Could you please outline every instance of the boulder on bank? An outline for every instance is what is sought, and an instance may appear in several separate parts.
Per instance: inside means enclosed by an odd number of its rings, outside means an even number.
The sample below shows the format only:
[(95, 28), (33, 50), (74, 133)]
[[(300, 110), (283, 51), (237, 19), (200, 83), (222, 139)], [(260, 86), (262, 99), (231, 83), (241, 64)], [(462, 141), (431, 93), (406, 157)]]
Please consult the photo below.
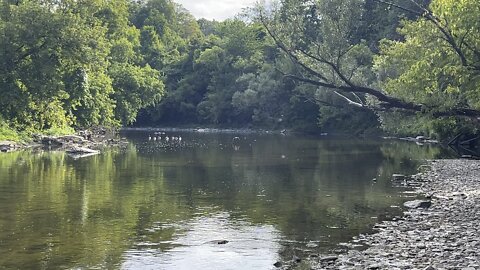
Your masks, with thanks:
[(418, 209), (421, 208), (425, 209), (429, 208), (432, 204), (431, 201), (425, 200), (412, 200), (414, 201), (409, 201), (404, 203), (404, 206), (408, 208), (414, 209)]
[(61, 141), (66, 141), (74, 143), (83, 143), (87, 141), (85, 138), (77, 135), (64, 135), (66, 136), (61, 136), (56, 138)]
[(48, 146), (64, 146), (70, 144), (82, 144), (88, 142), (83, 137), (75, 135), (66, 135), (62, 136), (44, 136), (40, 137), (40, 141), (43, 145)]
[[(70, 135), (54, 136), (38, 134), (33, 134), (31, 142), (18, 143), (11, 141), (0, 141), (0, 152), (10, 152), (28, 148), (43, 148), (47, 150), (58, 150), (67, 152), (69, 156), (76, 158), (84, 157), (99, 154), (100, 152), (92, 149), (100, 149), (105, 146), (125, 146), (129, 142), (124, 138), (115, 138), (113, 133), (111, 137), (103, 135), (93, 138), (93, 134), (97, 134), (89, 131), (84, 131), (79, 133), (79, 135)], [(107, 133), (102, 129), (98, 134), (103, 134)]]
[(1, 141), (0, 144), (0, 152), (10, 152), (15, 150), (18, 149), (18, 145), (14, 142), (10, 141)]
[(392, 177), (392, 181), (404, 181), (406, 180), (406, 176), (402, 174), (393, 174)]

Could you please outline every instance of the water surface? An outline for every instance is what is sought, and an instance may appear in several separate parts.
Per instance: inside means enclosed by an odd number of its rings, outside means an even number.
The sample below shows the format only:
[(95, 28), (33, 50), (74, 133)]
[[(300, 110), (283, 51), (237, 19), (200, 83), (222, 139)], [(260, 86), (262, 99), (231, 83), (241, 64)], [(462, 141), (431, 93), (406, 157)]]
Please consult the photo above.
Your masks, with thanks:
[[(243, 134), (213, 134), (168, 132), (156, 141), (147, 138), (155, 135), (151, 132), (130, 132), (125, 134), (131, 142), (126, 149), (110, 149), (99, 155), (76, 160), (61, 152), (27, 151), (0, 155), (0, 268), (26, 269), (272, 269), (277, 260), (290, 260), (293, 255), (301, 256), (330, 251), (357, 234), (367, 232), (377, 220), (391, 217), (400, 213), (398, 206), (406, 199), (400, 189), (392, 187), (390, 179), (393, 173), (413, 173), (424, 159), (437, 158), (445, 154), (441, 148), (392, 141), (297, 137), (293, 136)], [(217, 243), (226, 239), (226, 245)]]

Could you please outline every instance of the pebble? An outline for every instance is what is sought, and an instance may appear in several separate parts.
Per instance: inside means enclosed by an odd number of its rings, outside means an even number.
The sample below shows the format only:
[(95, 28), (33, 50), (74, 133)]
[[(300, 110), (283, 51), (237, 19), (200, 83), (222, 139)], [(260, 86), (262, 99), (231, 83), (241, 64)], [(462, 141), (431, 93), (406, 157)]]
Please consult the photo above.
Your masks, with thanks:
[[(480, 236), (480, 185), (480, 161), (470, 160), (437, 160), (430, 163), (431, 170), (426, 170), (415, 179), (416, 183), (415, 188), (419, 194), (427, 195), (429, 200), (421, 206), (409, 208), (403, 217), (394, 221), (385, 221), (377, 224), (375, 228), (382, 229), (373, 234), (355, 237), (356, 241), (360, 239), (368, 248), (362, 251), (350, 250), (336, 256), (330, 260), (325, 259), (329, 255), (311, 258), (312, 269), (422, 269), (426, 270), (447, 269), (472, 269), (479, 270), (480, 254), (479, 250)], [(411, 204), (406, 206), (415, 206)]]

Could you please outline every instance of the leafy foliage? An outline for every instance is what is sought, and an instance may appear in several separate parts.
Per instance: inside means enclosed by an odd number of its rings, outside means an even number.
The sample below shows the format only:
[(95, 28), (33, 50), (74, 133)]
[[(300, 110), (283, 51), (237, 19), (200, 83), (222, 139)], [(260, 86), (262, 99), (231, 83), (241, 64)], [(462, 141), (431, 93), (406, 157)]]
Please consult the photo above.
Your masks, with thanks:
[[(429, 114), (461, 108), (480, 110), (480, 57), (480, 45), (479, 41), (480, 35), (480, 3), (474, 0), (456, 1), (434, 0), (431, 4), (430, 8), (435, 17), (435, 21), (423, 18), (415, 21), (405, 21), (399, 31), (406, 39), (402, 41), (384, 41), (381, 47), (382, 54), (376, 57), (375, 66), (383, 89), (387, 92), (407, 100), (423, 104)], [(434, 119), (428, 126), (426, 133), (438, 132), (444, 134), (450, 135), (465, 126), (467, 122), (456, 119), (448, 119), (442, 120)], [(470, 124), (470, 129), (475, 128)]]
[[(160, 76), (153, 76), (151, 68), (142, 65), (140, 53), (139, 30), (131, 26), (128, 19), (129, 12), (127, 2), (123, 0), (110, 1), (112, 2), (95, 1), (83, 2), (61, 1), (32, 1), (2, 2), (0, 13), (0, 43), (1, 48), (0, 81), (1, 108), (0, 113), (15, 129), (30, 131), (66, 128), (70, 126), (85, 127), (96, 125), (118, 125), (122, 120), (124, 124), (132, 121), (132, 116), (121, 118), (115, 116), (133, 114), (142, 107), (153, 103), (149, 100), (153, 96), (157, 99), (162, 95), (163, 87)], [(136, 103), (121, 107), (116, 104), (125, 105), (125, 92), (135, 92), (139, 99), (128, 101)], [(119, 66), (123, 67), (122, 72), (130, 74), (120, 81)], [(127, 86), (136, 86), (137, 80), (143, 80), (138, 88), (130, 89)], [(150, 76), (149, 80), (136, 78), (137, 75), (141, 77)], [(119, 112), (127, 107), (129, 112)], [(126, 83), (125, 78), (133, 81)], [(133, 69), (128, 72), (127, 67)]]
[[(380, 0), (283, 0), (272, 4), (270, 9), (259, 7), (246, 11), (247, 19), (237, 18), (219, 22), (202, 19), (198, 21), (181, 6), (170, 0), (131, 1), (127, 0), (102, 1), (38, 0), (2, 1), (0, 7), (0, 116), (11, 130), (24, 132), (66, 130), (100, 125), (111, 126), (138, 124), (143, 125), (166, 125), (193, 124), (280, 129), (286, 128), (312, 132), (326, 131), (360, 134), (381, 128), (398, 134), (417, 133), (442, 137), (463, 130), (476, 131), (475, 115), (480, 115), (480, 18), (480, 4), (474, 0), (421, 0), (415, 1), (395, 0), (391, 2)], [(384, 111), (393, 107), (410, 110), (410, 114)]]
[(145, 111), (141, 117), (141, 124), (147, 123), (190, 124), (200, 123), (204, 124), (234, 126), (239, 127), (292, 128), (307, 131), (317, 131), (316, 118), (318, 114), (317, 104), (307, 103), (308, 97), (298, 91), (291, 80), (285, 80), (281, 74), (276, 70), (276, 66), (279, 61), (284, 61), (260, 24), (255, 22), (247, 23), (238, 19), (220, 22), (201, 20), (199, 22), (205, 36), (190, 41), (189, 50), (170, 70), (177, 70), (168, 74), (166, 80), (169, 89), (166, 97), (156, 106)]
[[(381, 0), (365, 1), (351, 0), (333, 1), (325, 0), (309, 1), (283, 0), (280, 5), (269, 9), (261, 8), (257, 11), (258, 17), (283, 53), (292, 60), (292, 64), (297, 68), (293, 70), (284, 69), (287, 76), (301, 83), (306, 83), (317, 87), (316, 96), (321, 109), (327, 117), (322, 117), (321, 123), (328, 122), (328, 116), (338, 115), (333, 108), (337, 108), (347, 114), (349, 109), (341, 108), (337, 100), (343, 100), (344, 104), (353, 105), (361, 110), (368, 109), (378, 112), (394, 109), (416, 114), (426, 125), (427, 133), (436, 135), (456, 132), (455, 123), (462, 126), (470, 121), (472, 129), (480, 115), (478, 91), (479, 60), (478, 33), (478, 1), (411, 1), (407, 5), (401, 1), (390, 2)], [(379, 16), (380, 5), (402, 11), (393, 13), (387, 12), (387, 19), (397, 18), (388, 26), (374, 23), (375, 16)], [(367, 29), (381, 29), (388, 36), (368, 33)], [(397, 34), (392, 34), (392, 25), (402, 25)], [(388, 113), (378, 113), (382, 118), (389, 117)], [(390, 122), (380, 118), (383, 124)], [(378, 56), (374, 56), (377, 51), (382, 53)], [(404, 119), (411, 119), (407, 113)]]

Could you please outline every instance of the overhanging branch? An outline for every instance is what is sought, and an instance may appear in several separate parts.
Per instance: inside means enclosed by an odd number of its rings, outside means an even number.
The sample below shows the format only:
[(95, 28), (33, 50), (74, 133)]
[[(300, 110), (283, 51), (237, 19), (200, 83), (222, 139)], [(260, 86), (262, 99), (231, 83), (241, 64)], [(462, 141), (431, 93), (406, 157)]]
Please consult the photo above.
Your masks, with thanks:
[[(464, 108), (455, 108), (445, 111), (441, 111), (435, 112), (434, 108), (430, 108), (424, 105), (403, 100), (389, 95), (380, 90), (369, 87), (357, 85), (344, 75), (336, 64), (323, 58), (321, 55), (317, 56), (310, 53), (304, 50), (287, 47), (270, 27), (265, 17), (261, 16), (260, 20), (267, 32), (272, 38), (278, 48), (288, 56), (292, 62), (300, 67), (305, 71), (307, 76), (301, 76), (290, 74), (283, 75), (286, 77), (301, 82), (321, 87), (330, 90), (347, 101), (348, 103), (360, 108), (367, 108), (376, 111), (381, 110), (381, 111), (393, 109), (415, 113), (423, 113), (431, 115), (435, 117), (446, 117), (450, 116), (461, 117), (466, 117), (476, 119), (480, 119), (480, 111), (474, 109)], [(315, 70), (302, 60), (300, 55), (318, 63), (322, 63), (328, 65), (331, 69), (333, 75), (337, 75), (341, 82), (336, 82), (327, 78), (327, 76)], [(374, 107), (363, 104), (363, 102), (356, 102), (341, 93), (358, 93), (367, 94), (376, 98), (379, 102), (379, 107)], [(437, 23), (437, 27), (441, 30), (442, 26), (433, 14), (427, 12), (421, 13), (404, 8), (402, 9), (413, 12)], [(448, 43), (456, 46), (455, 40), (448, 30), (442, 31)], [(382, 3), (390, 3), (383, 0), (373, 0)], [(357, 96), (360, 101), (361, 99)]]
[(351, 105), (362, 108), (365, 107), (362, 103), (359, 103), (352, 100), (343, 94), (337, 91), (334, 91), (335, 94), (348, 102), (349, 105)]

